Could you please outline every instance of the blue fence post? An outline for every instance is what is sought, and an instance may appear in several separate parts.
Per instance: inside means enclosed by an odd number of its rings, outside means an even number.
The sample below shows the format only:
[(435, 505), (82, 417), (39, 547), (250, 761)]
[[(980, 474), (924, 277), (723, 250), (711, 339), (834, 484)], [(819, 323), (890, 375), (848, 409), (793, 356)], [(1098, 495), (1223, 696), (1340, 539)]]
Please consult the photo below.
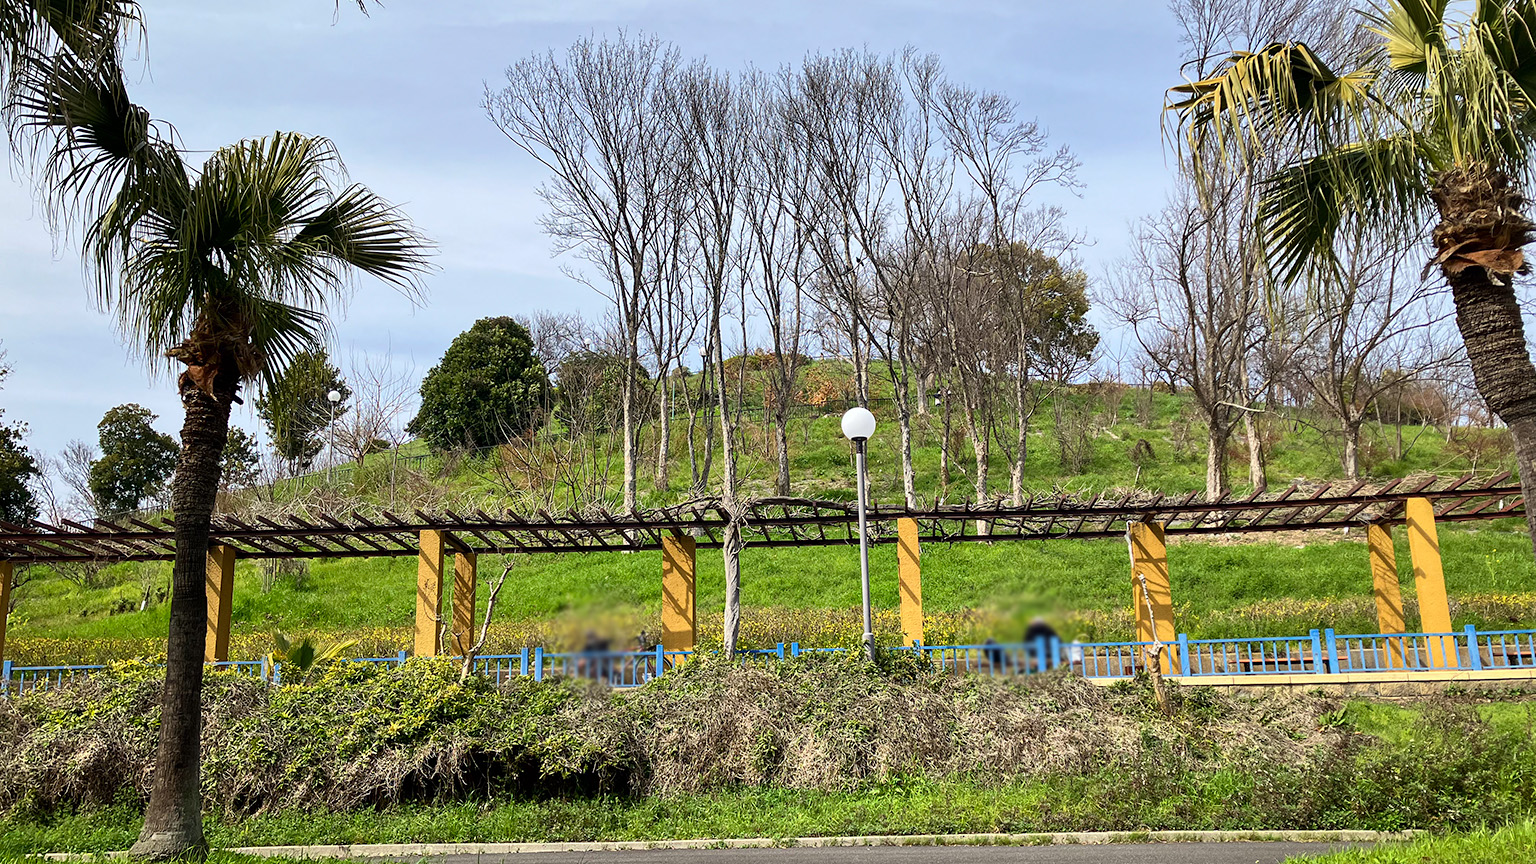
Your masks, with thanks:
[(790, 644), (791, 656), (798, 659), (800, 652), (800, 647), (798, 642), (793, 642)]
[(405, 664), (408, 655), (406, 650), (402, 649), (397, 653), (396, 659), (397, 661), (397, 665), (403, 666)]
[(1183, 676), (1189, 676), (1192, 674), (1191, 667), (1191, 659), (1188, 636), (1184, 633), (1179, 633), (1177, 637), (1181, 674)]
[[(1337, 660), (1338, 656), (1336, 645), (1335, 631), (1331, 628), (1326, 628), (1324, 632), (1326, 656), (1326, 662), (1330, 668), (1334, 665)], [(1342, 672), (1342, 669), (1335, 669), (1334, 672)]]
[(281, 663), (274, 661), (272, 668), (272, 683), (275, 685), (281, 685)]
[(778, 660), (782, 663), (785, 658), (785, 643), (779, 642), (777, 645), (777, 652)]
[(1059, 636), (1051, 636), (1049, 639), (1049, 664), (1048, 668), (1053, 669), (1058, 668), (1061, 664), (1061, 641)]
[[(1046, 667), (1047, 636), (1041, 635), (1036, 637), (1035, 642), (1036, 666), (1035, 672), (1043, 672)], [(1027, 667), (1024, 671), (1028, 672)]]
[(1323, 661), (1323, 650), (1320, 631), (1314, 628), (1310, 630), (1310, 635), (1312, 643), (1313, 659), (1313, 670), (1314, 674), (1324, 674), (1326, 671), (1326, 667)]
[(1482, 668), (1481, 658), (1477, 643), (1477, 635), (1475, 625), (1467, 625), (1464, 630), (1469, 652), (1469, 660), (1472, 670), (1479, 672)]
[(0, 697), (8, 696), (9, 692), (13, 661), (9, 660), (5, 660), (0, 666)]
[(544, 652), (542, 646), (535, 647), (534, 662), (534, 681), (542, 681), (543, 675), (543, 658)]
[(665, 648), (663, 644), (658, 643), (655, 648), (656, 660), (655, 677), (659, 678), (663, 677), (665, 664)]
[(529, 658), (528, 653), (528, 649), (525, 645), (520, 652), (520, 677), (526, 677), (528, 674), (528, 664)]

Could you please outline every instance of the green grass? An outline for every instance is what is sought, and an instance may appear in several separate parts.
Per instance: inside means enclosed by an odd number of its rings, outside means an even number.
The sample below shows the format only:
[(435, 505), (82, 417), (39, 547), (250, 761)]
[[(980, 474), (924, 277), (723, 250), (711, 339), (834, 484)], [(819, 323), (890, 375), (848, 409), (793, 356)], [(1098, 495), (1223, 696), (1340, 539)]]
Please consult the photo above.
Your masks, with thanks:
[[(294, 810), (231, 821), (207, 820), (204, 830), (214, 848), (300, 844), (637, 841), (710, 838), (999, 833), (1074, 830), (1085, 824), (1104, 831), (1104, 818), (1093, 812), (1124, 777), (1102, 776), (1013, 783), (993, 788), (961, 780), (910, 780), (849, 793), (755, 788), (707, 795), (635, 798), (612, 796), (462, 802), (343, 813)], [(0, 856), (47, 851), (97, 852), (128, 848), (142, 824), (142, 814), (136, 807), (122, 806), (48, 819), (0, 817)], [(1226, 798), (1246, 792), (1259, 780), (1248, 775), (1216, 774), (1157, 804), (1137, 806), (1119, 830), (1279, 830), (1260, 815), (1227, 804)], [(1507, 832), (1527, 845), (1533, 841), (1527, 827)], [(1341, 862), (1419, 860), (1415, 858), (1341, 858)]]
[[(1304, 544), (1178, 542), (1169, 550), (1178, 628), (1194, 637), (1292, 635), (1315, 626), (1332, 626), (1341, 632), (1374, 632), (1374, 610), (1365, 548), (1359, 537)], [(1070, 636), (1121, 638), (1128, 623), (1130, 595), (1124, 542), (1111, 540), (932, 545), (923, 550), (924, 604), (929, 614), (977, 608), (991, 610), (1007, 629), (1039, 613), (1056, 619)], [(235, 633), (259, 633), (276, 626), (292, 631), (338, 631), (409, 626), (414, 617), (415, 563), (414, 558), (317, 560), (302, 589), (282, 582), (265, 594), (254, 562), (238, 564), (233, 618)], [(604, 614), (648, 622), (660, 615), (660, 553), (521, 556), (498, 602), (497, 621), (601, 618)], [(163, 581), (168, 565), (132, 565), (112, 567), (101, 576), (109, 585), (91, 590), (58, 578), (36, 579), (20, 589), (9, 635), (19, 648), (29, 639), (151, 639), (164, 636), (168, 606), (163, 603), (141, 612), (133, 611), (140, 592), (139, 570), (153, 566)], [(1441, 530), (1448, 586), (1453, 599), (1481, 596), (1494, 602), (1462, 604), (1454, 625), (1503, 630), (1536, 625), (1536, 569), (1520, 522)], [(851, 610), (861, 602), (855, 548), (822, 547), (799, 549), (747, 549), (743, 554), (743, 603), (749, 609)], [(700, 552), (698, 586), (701, 620), (707, 628), (723, 602), (723, 566), (717, 552)], [(884, 610), (897, 607), (895, 547), (881, 544), (872, 553), (872, 602)], [(1415, 594), (1405, 538), (1397, 531), (1399, 576), (1405, 598)], [(481, 609), (504, 562), (490, 555), (481, 561)]]
[[(1356, 632), (1376, 630), (1363, 544), (1331, 535), (1297, 548), (1295, 539), (1240, 545), (1180, 542), (1171, 550), (1178, 629), (1197, 637), (1292, 635), (1320, 625)], [(930, 614), (982, 609), (1006, 637), (1034, 614), (1052, 617), (1067, 636), (1126, 638), (1130, 620), (1125, 547), (1119, 540), (935, 545), (923, 549), (924, 603)], [(233, 622), (237, 635), (269, 630), (350, 632), (410, 626), (414, 613), (414, 559), (318, 560), (302, 589), (284, 583), (265, 594), (254, 562), (238, 564)], [(1061, 397), (1094, 404), (1107, 420), (1094, 441), (1094, 457), (1082, 475), (1063, 474), (1053, 436), (1053, 408), (1047, 403), (1037, 415), (1026, 472), (1027, 488), (1094, 490), (1128, 485), (1138, 476), (1128, 451), (1139, 438), (1151, 442), (1156, 458), (1141, 471), (1139, 485), (1177, 494), (1203, 485), (1202, 435), (1185, 398), (1157, 393), (1150, 424), (1137, 426), (1137, 395), (1133, 390), (1118, 402), (1081, 394)], [(498, 622), (559, 622), (571, 632), (596, 619), (614, 620), (624, 642), (642, 625), (654, 631), (660, 610), (660, 553), (523, 556), (498, 604)], [(165, 586), (168, 564), (109, 567), (89, 589), (46, 573), (18, 589), (10, 623), (14, 658), (26, 660), (28, 640), (149, 640), (164, 637), (167, 612), (164, 602), (137, 612), (144, 580)], [(1448, 587), (1454, 600), (1469, 599), (1454, 623), (1499, 628), (1536, 627), (1536, 565), (1518, 522), (1442, 529)], [(743, 556), (743, 600), (749, 620), (785, 609), (845, 613), (859, 604), (856, 551), (848, 548), (748, 549)], [(794, 493), (834, 499), (851, 498), (849, 454), (834, 416), (804, 416), (790, 423)], [(1271, 483), (1338, 477), (1337, 443), (1307, 425), (1275, 420), (1281, 434), (1269, 452)], [(1408, 428), (1404, 435), (1413, 444), (1403, 460), (1370, 465), (1383, 478), (1421, 470), (1455, 474), (1471, 466), (1433, 429)], [(773, 471), (766, 427), (750, 415), (743, 428), (742, 467), (744, 494), (767, 494)], [(896, 423), (883, 421), (869, 450), (873, 492), (880, 501), (900, 499)], [(480, 496), (492, 509), (507, 493), (484, 460), (466, 459), (448, 476), (432, 481), (459, 494)], [(926, 501), (939, 497), (938, 415), (915, 418), (918, 492)], [(723, 602), (723, 573), (719, 553), (704, 550), (699, 558), (699, 603), (705, 630)], [(374, 454), (363, 472), (340, 481), (352, 494), (387, 505), (387, 454)], [(896, 607), (894, 546), (880, 546), (873, 552), (873, 600), (880, 609)], [(953, 501), (972, 495), (969, 445), (956, 429), (949, 495)], [(675, 501), (686, 492), (645, 488), (652, 472), (642, 468), (642, 495), (651, 504)], [(481, 604), (503, 562), (491, 556), (481, 560)], [(1405, 597), (1413, 597), (1406, 542), (1398, 537), (1398, 562)], [(1009, 477), (1002, 453), (992, 453), (992, 493), (1005, 488)], [(1389, 452), (1392, 429), (1369, 430), (1367, 452)], [(674, 487), (690, 473), (682, 440), (674, 448)], [(794, 640), (795, 633), (767, 627), (751, 638)], [(1242, 480), (1244, 459), (1234, 457), (1233, 480)], [(55, 644), (48, 659), (62, 659), (66, 651)], [(618, 493), (617, 473), (608, 478), (610, 494)]]
[(1496, 830), (1427, 838), (1404, 844), (1384, 844), (1375, 848), (1349, 850), (1319, 857), (1294, 858), (1291, 862), (1315, 864), (1507, 864), (1536, 861), (1536, 823), (1527, 822)]

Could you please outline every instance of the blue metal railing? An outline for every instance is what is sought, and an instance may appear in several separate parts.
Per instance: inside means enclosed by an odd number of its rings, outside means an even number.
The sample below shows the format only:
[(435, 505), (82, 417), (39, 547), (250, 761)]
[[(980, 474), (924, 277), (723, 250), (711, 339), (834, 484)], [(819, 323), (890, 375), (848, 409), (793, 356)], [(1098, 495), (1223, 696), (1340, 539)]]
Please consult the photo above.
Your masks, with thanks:
[[(1336, 634), (1332, 629), (1312, 630), (1307, 636), (1224, 639), (1191, 639), (1183, 634), (1163, 646), (1162, 666), (1169, 674), (1188, 677), (1402, 672), (1536, 670), (1536, 630), (1480, 632), (1470, 626), (1454, 633)], [(1025, 642), (883, 647), (890, 653), (907, 652), (942, 671), (995, 675), (1027, 675), (1061, 669), (1089, 679), (1129, 679), (1147, 667), (1152, 642), (1065, 642), (1051, 636)], [(659, 646), (645, 651), (547, 652), (542, 647), (526, 648), (515, 654), (475, 656), (471, 672), (501, 684), (517, 678), (587, 678), (619, 688), (635, 687), (665, 675), (693, 656), (693, 651), (668, 651)], [(6, 660), (0, 667), (0, 698), (58, 688), (103, 669), (104, 665), (20, 666)], [(768, 668), (807, 654), (844, 652), (845, 648), (805, 648), (796, 643), (781, 643), (774, 648), (738, 650), (739, 662)], [(214, 663), (213, 667), (281, 685), (283, 664), (265, 660)], [(409, 656), (402, 651), (390, 657), (355, 658), (344, 662), (403, 665)]]

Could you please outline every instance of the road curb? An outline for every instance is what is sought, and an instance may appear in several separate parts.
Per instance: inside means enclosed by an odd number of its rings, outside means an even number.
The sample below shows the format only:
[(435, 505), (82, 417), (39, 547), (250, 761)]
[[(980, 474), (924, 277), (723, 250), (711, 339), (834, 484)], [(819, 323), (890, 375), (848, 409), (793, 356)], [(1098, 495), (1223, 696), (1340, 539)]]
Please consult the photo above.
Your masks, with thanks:
[[(1264, 842), (1358, 843), (1405, 841), (1421, 835), (1422, 831), (1385, 832), (1357, 830), (1328, 831), (1136, 831), (839, 836), (835, 837), (759, 838), (554, 843), (438, 843), (306, 845), (235, 847), (219, 850), (242, 855), (304, 859), (399, 859), (446, 855), (500, 855), (530, 853), (586, 853), (614, 851), (810, 847), (998, 845), (1084, 845), (1157, 842), (1199, 843)], [(45, 860), (65, 862), (123, 858), (125, 851), (96, 854), (49, 853), (42, 856)]]

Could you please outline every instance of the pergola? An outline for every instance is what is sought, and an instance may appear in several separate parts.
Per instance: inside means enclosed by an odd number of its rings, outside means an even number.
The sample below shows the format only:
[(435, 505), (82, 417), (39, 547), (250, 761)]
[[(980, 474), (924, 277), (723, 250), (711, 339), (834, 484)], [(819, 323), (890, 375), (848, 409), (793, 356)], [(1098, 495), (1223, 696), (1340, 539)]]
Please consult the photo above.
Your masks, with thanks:
[[(1202, 501), (1195, 492), (1173, 497), (1134, 490), (1087, 496), (1068, 492), (1036, 493), (1023, 503), (947, 504), (916, 508), (888, 505), (870, 506), (871, 543), (897, 543), (904, 638), (922, 640), (920, 544), (1127, 537), (1130, 544), (1139, 640), (1172, 639), (1173, 628), (1165, 536), (1355, 528), (1366, 529), (1382, 633), (1404, 632), (1390, 528), (1407, 523), (1425, 632), (1449, 632), (1450, 622), (1434, 524), (1524, 516), (1523, 501), (1508, 472), (1487, 479), (1429, 477), (1380, 483), (1325, 484)], [(844, 502), (774, 497), (749, 500), (732, 507), (718, 499), (699, 499), (670, 507), (615, 513), (600, 508), (581, 513), (414, 512), (403, 516), (389, 511), (241, 517), (226, 515), (213, 519), (208, 564), (209, 660), (227, 660), (235, 559), (417, 557), (418, 577), (415, 654), (438, 654), (446, 559), (453, 556), (453, 607), (450, 625), (455, 653), (468, 651), (475, 617), (476, 568), (478, 555), (658, 550), (663, 552), (663, 643), (669, 651), (692, 648), (696, 630), (694, 571), (697, 548), (722, 548), (727, 527), (734, 523), (745, 547), (854, 545), (858, 542), (856, 507)], [(12, 569), (17, 564), (171, 560), (175, 554), (172, 517), (16, 525), (0, 521), (0, 609), (8, 608)], [(4, 619), (0, 616), (0, 660), (4, 651)], [(1142, 576), (1153, 602), (1143, 604)]]

